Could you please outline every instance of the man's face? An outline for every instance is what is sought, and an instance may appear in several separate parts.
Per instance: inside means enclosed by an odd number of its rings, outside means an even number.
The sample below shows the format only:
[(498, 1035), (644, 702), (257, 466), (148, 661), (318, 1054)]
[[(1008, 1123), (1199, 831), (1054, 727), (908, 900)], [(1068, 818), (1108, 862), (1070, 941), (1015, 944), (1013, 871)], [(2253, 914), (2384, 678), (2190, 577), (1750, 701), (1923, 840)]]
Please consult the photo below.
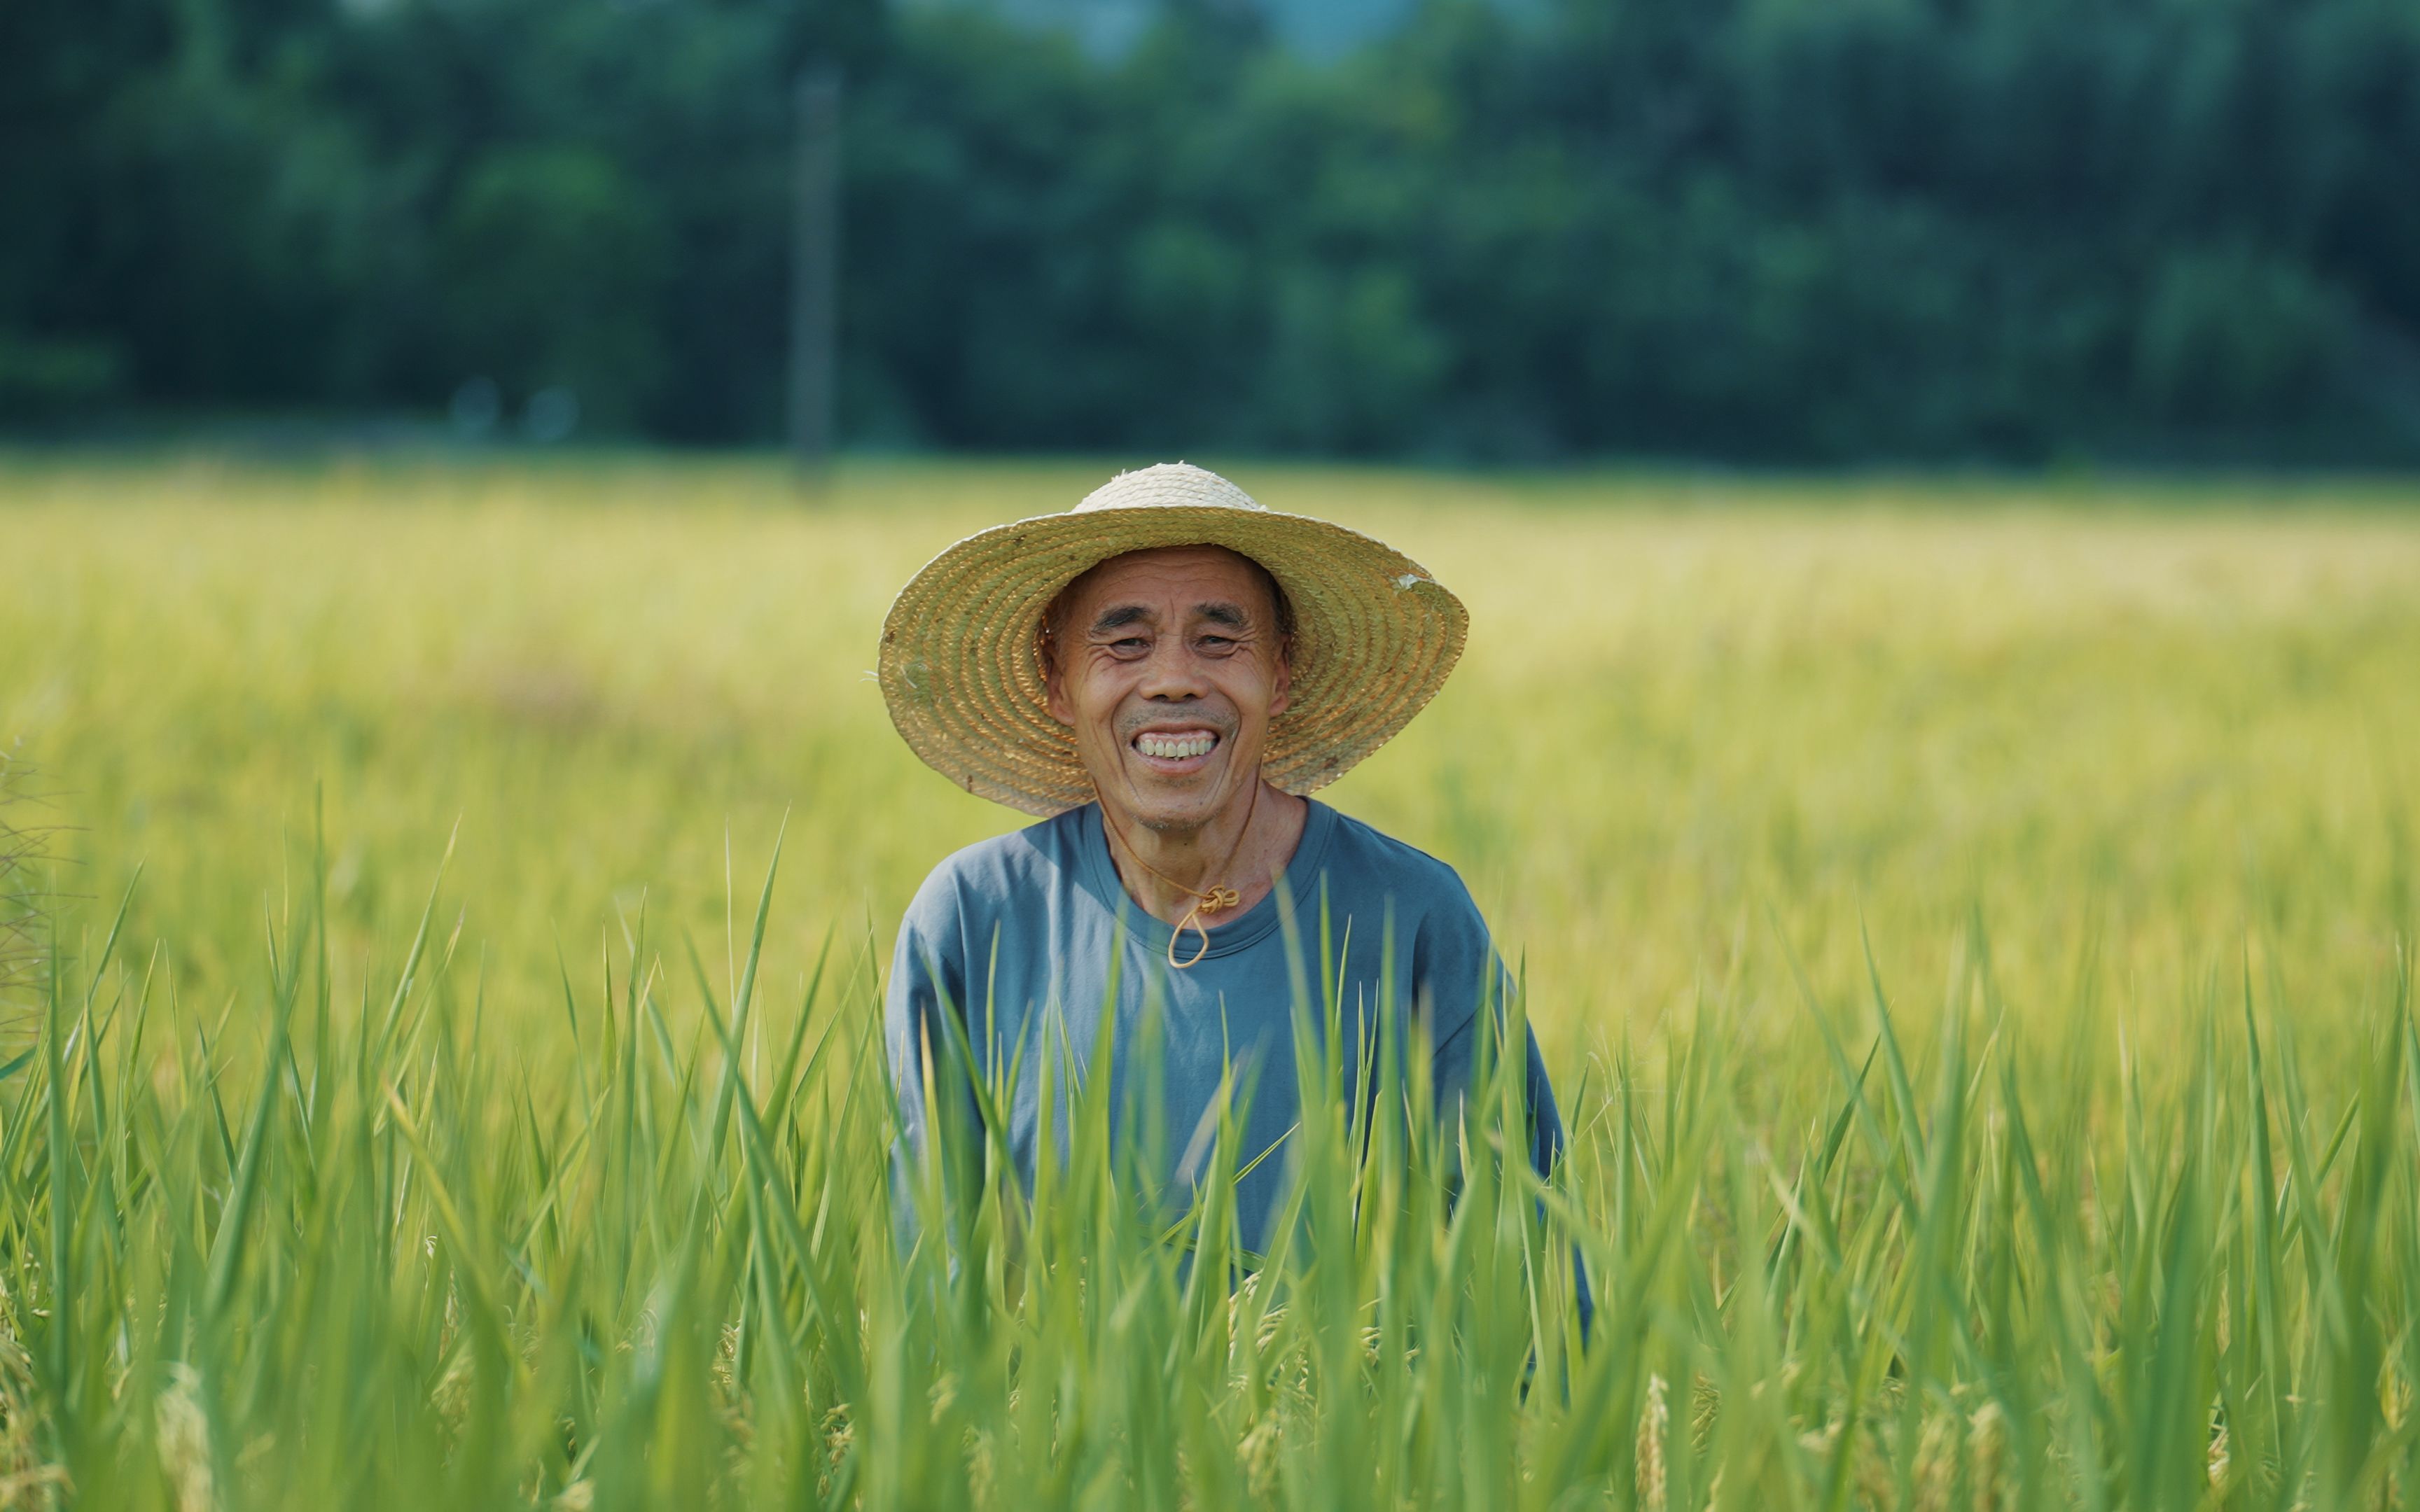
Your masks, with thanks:
[(1047, 685), (1048, 712), (1074, 733), (1080, 759), (1111, 811), (1157, 830), (1197, 828), (1249, 795), (1260, 773), (1270, 721), (1288, 706), (1290, 670), (1277, 607), (1264, 575), (1248, 559), (1219, 547), (1189, 547), (1133, 552), (1103, 563), (1071, 584), (1057, 604)]

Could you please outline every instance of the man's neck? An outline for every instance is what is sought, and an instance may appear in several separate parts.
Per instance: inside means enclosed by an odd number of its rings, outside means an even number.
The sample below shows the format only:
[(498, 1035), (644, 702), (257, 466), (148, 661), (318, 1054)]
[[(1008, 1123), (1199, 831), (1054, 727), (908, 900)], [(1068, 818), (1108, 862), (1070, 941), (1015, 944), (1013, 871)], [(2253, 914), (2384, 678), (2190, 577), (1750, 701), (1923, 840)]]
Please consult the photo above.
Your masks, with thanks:
[(1203, 825), (1183, 829), (1154, 829), (1125, 813), (1111, 813), (1106, 800), (1101, 808), (1104, 824), (1114, 827), (1106, 840), (1125, 892), (1153, 918), (1177, 924), (1213, 887), (1232, 888), (1238, 902), (1199, 919), (1214, 928), (1242, 915), (1270, 891), (1277, 874), (1292, 859), (1307, 823), (1308, 802), (1264, 782), (1257, 795), (1247, 794)]

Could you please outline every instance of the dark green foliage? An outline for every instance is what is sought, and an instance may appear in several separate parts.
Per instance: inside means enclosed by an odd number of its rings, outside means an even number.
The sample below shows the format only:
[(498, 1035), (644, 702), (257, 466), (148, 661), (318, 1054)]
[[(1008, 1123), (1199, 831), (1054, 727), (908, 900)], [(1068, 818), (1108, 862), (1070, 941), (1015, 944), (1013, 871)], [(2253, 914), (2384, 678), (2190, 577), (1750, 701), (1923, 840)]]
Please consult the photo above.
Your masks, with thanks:
[(104, 403), (438, 408), (465, 378), (493, 378), (509, 404), (559, 382), (604, 429), (697, 441), (778, 435), (785, 332), (789, 79), (810, 56), (846, 63), (844, 432), (860, 444), (1299, 451), (1517, 458), (1621, 451), (1799, 459), (2109, 455), (2396, 461), (2420, 452), (2420, 10), (2395, 0), (1592, 0), (1509, 8), (1435, 0), (1399, 35), (1328, 66), (1286, 54), (1227, 6), (1172, 4), (1132, 53), (1108, 60), (948, 0), (885, 8), (874, 0), (26, 0), (0, 16), (0, 412), (43, 423)]

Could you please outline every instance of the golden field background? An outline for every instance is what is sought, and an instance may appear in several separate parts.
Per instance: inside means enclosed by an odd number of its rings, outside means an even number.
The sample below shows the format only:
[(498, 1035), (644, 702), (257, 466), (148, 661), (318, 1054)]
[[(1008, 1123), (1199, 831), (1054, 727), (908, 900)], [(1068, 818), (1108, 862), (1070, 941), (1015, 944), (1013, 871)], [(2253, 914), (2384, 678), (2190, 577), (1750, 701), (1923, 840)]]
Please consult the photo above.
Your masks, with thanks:
[[(2414, 917), (2411, 797), (2420, 791), (2420, 511), (2404, 485), (1445, 475), (1235, 463), (1225, 470), (1269, 507), (1326, 516), (1399, 544), (1466, 599), (1475, 627), (1462, 670), (1404, 737), (1322, 795), (1461, 868), (1529, 983), (1533, 1013), (1557, 1070), (1708, 999), (1737, 1005), (1739, 1033), (1781, 1037), (1796, 1010), (1781, 941), (1828, 999), (1863, 992), (1862, 928), (1891, 992), (1922, 1020), (1976, 919), (2010, 1014), (2163, 1042), (2182, 1010), (2234, 1000), (2247, 973), (2319, 1039), (2376, 992)], [(895, 916), (925, 870), (947, 850), (1024, 822), (925, 771), (892, 735), (867, 668), (888, 597), (932, 552), (984, 524), (1066, 507), (1115, 470), (1109, 464), (858, 463), (807, 504), (770, 461), (625, 457), (290, 463), (19, 455), (0, 461), (0, 733), (41, 774), (69, 891), (112, 903), (142, 863), (130, 936), (213, 1013), (257, 967), (262, 919), (306, 884), (315, 791), (324, 793), (339, 979), (359, 985), (393, 969), (458, 820), (445, 902), (496, 1026), (560, 1011), (557, 944), (582, 972), (640, 906), (721, 959), (727, 856), (744, 912), (787, 814), (768, 980), (795, 983), (828, 928), (886, 958)]]

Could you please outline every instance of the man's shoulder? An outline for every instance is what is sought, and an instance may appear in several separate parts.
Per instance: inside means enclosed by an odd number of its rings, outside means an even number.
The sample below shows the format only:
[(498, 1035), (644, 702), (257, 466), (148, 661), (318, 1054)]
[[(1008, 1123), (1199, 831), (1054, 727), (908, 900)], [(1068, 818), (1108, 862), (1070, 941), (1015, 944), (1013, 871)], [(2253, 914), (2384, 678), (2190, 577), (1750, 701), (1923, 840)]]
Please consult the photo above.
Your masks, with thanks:
[(1476, 920), (1479, 910), (1466, 884), (1450, 864), (1363, 821), (1331, 809), (1335, 829), (1322, 864), (1332, 884), (1357, 887), (1373, 886), (1400, 903), (1415, 903), (1422, 913), (1466, 914)]
[(951, 854), (935, 866), (918, 891), (911, 913), (922, 914), (940, 905), (955, 909), (971, 901), (994, 901), (1019, 896), (1037, 882), (1045, 882), (1077, 864), (1078, 816), (1089, 810), (1088, 806), (1008, 833), (983, 840)]

